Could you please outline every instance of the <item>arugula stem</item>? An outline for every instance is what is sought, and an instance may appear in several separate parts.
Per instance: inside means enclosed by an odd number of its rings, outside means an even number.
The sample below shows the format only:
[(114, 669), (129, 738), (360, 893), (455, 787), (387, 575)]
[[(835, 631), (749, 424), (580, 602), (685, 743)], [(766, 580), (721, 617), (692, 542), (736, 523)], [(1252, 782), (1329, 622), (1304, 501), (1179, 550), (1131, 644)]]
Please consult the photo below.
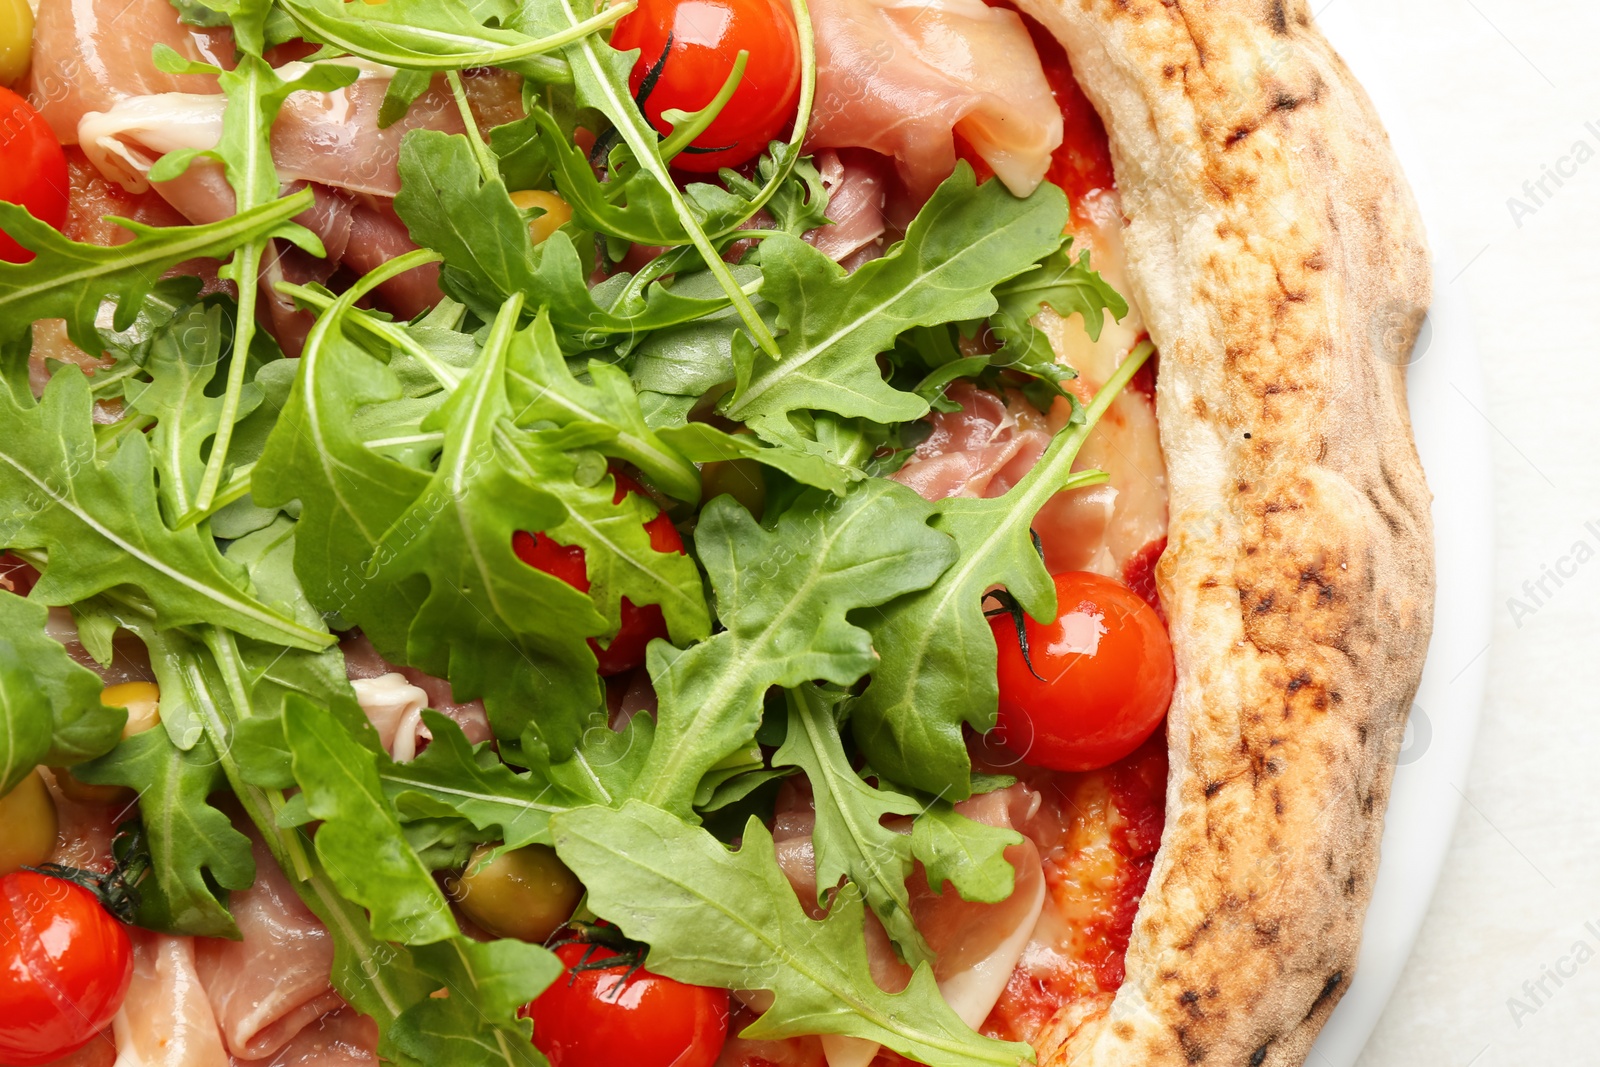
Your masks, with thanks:
[(771, 178), (749, 203), (748, 213), (734, 224), (710, 236), (714, 239), (722, 238), (735, 230), (768, 203), (791, 173), (801, 154), (814, 103), (816, 84), (816, 67), (814, 33), (807, 0), (790, 0), (796, 22), (801, 64), (801, 89), (794, 126), (790, 139)]
[(476, 119), (472, 112), (459, 71), (450, 69), (446, 75), (452, 90), (452, 94), (465, 126), (465, 133), (486, 183), (500, 178), (498, 168), (492, 158), (479, 130)]
[[(282, 828), (279, 818), (287, 802), (282, 790), (263, 790), (244, 781), (236, 760), (231, 755), (231, 723), (213, 701), (199, 700), (194, 702), (215, 751), (233, 790), (247, 809), (279, 863), (300, 882), (309, 881), (312, 876), (311, 864), (298, 830)], [(230, 631), (216, 626), (203, 638), (222, 674), (229, 701), (234, 710), (234, 721), (251, 717), (250, 699), (243, 681), (237, 646)]]
[(235, 468), (231, 474), (227, 483), (220, 488), (211, 508), (201, 518), (209, 517), (224, 507), (248, 495), (251, 479), (256, 463), (253, 461)]
[[(397, 348), (416, 359), (435, 379), (446, 392), (453, 392), (463, 378), (454, 369), (441, 362), (399, 324), (361, 315), (352, 320), (368, 334)], [(277, 285), (278, 290), (319, 312), (326, 312), (336, 301), (335, 297), (320, 290), (292, 283), (284, 282)]]
[(672, 133), (661, 141), (658, 149), (664, 161), (668, 162), (688, 147), (693, 140), (706, 130), (721, 112), (741, 83), (747, 66), (749, 55), (747, 50), (741, 49), (738, 53), (733, 67), (718, 92), (706, 106), (692, 113), (676, 109), (668, 109), (662, 113), (662, 118), (673, 125)]
[(211, 452), (192, 506), (178, 521), (177, 528), (184, 529), (197, 523), (212, 510), (212, 503), (226, 465), (249, 362), (248, 357), (256, 326), (255, 320), (261, 262), (264, 245), (263, 240), (254, 240), (241, 247), (229, 265), (239, 293), (236, 326), (225, 393)]
[[(329, 43), (352, 55), (404, 69), (440, 71), (450, 71), (478, 67), (503, 67), (526, 60), (541, 59), (552, 68), (539, 81), (570, 83), (556, 67), (565, 66), (546, 54), (614, 24), (637, 7), (637, 0), (621, 0), (587, 19), (551, 35), (531, 39), (522, 44), (437, 55), (431, 55), (410, 49), (387, 52), (363, 46), (360, 41), (339, 29), (340, 23), (366, 21), (355, 19), (332, 19), (295, 0), (285, 0), (283, 6), (295, 22)], [(472, 39), (461, 35), (455, 39), (470, 43)]]
[[(703, 229), (698, 218), (672, 179), (659, 153), (656, 132), (644, 120), (632, 98), (625, 90), (626, 83), (615, 82), (596, 50), (593, 39), (585, 37), (573, 44), (599, 92), (605, 97), (606, 111), (641, 168), (652, 175), (667, 194), (680, 223), (703, 258), (707, 268), (725, 292), (758, 346), (775, 359), (781, 358), (777, 342)], [(562, 10), (573, 26), (579, 22), (571, 0), (559, 0)]]

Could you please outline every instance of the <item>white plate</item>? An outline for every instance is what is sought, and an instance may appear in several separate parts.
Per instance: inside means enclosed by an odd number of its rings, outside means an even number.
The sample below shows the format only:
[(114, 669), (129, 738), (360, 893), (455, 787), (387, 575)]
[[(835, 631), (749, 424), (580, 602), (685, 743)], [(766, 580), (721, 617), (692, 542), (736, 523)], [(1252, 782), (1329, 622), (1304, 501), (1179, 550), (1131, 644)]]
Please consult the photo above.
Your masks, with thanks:
[(1349, 6), (1328, 0), (1318, 22), (1376, 103), (1418, 199), (1434, 255), (1434, 303), (1408, 372), (1409, 397), (1416, 441), (1432, 493), (1438, 592), (1431, 646), (1395, 778), (1382, 845), (1382, 857), (1355, 978), (1307, 1058), (1310, 1067), (1350, 1067), (1358, 1057), (1397, 982), (1427, 911), (1456, 820), (1483, 695), (1492, 615), (1493, 528), (1489, 444), (1482, 379), (1463, 286), (1452, 284), (1464, 267), (1443, 243), (1440, 205), (1406, 124), (1404, 101), (1397, 98), (1384, 78), (1391, 56)]

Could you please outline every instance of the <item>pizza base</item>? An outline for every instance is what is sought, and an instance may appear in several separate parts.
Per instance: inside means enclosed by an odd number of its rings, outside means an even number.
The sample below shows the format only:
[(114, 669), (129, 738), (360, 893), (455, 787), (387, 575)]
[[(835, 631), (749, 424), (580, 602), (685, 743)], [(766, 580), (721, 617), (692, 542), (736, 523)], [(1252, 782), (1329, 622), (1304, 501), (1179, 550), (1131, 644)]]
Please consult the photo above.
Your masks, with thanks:
[(1350, 980), (1373, 881), (1393, 766), (1430, 637), (1434, 579), (1428, 493), (1410, 432), (1402, 370), (1430, 299), (1430, 266), (1417, 210), (1370, 102), (1297, 0), (1019, 0), (1019, 6), (1057, 35), (1107, 127), (1125, 215), (1129, 282), (1161, 355), (1157, 407), (1170, 480), (1170, 543), (1157, 577), (1171, 623), (1179, 680), (1171, 712), (1167, 828), (1126, 956), (1127, 979), (1108, 1008), (1058, 1014), (1039, 1042), (1043, 1065), (1299, 1064)]

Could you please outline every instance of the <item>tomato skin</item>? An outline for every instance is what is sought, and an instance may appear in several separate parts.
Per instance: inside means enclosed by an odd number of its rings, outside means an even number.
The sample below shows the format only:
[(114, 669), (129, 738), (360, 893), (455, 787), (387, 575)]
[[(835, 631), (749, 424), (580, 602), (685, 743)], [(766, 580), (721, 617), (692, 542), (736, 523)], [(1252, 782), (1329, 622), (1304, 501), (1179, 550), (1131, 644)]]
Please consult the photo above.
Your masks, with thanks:
[(1025, 619), (1031, 661), (1042, 681), (1027, 669), (1010, 615), (990, 618), (998, 648), (999, 724), (1005, 743), (1031, 764), (1060, 771), (1086, 771), (1106, 766), (1134, 751), (1163, 722), (1176, 680), (1171, 644), (1159, 615), (1138, 594), (1110, 578), (1088, 572), (1068, 572), (1055, 576), (1059, 617), (1048, 625)]
[[(0, 87), (0, 159), (5, 163), (0, 169), (0, 199), (26, 208), (38, 219), (58, 229), (66, 222), (69, 184), (65, 152), (43, 119), (23, 98), (10, 90)], [(13, 263), (28, 263), (34, 258), (34, 253), (20, 245), (4, 232), (0, 232), (0, 260)]]
[(133, 966), (131, 941), (125, 928), (108, 914), (90, 891), (69, 882), (26, 870), (0, 877), (0, 1063), (23, 1067), (49, 1063), (89, 1043), (109, 1024), (122, 1003), (131, 979)]
[[(599, 663), (599, 675), (608, 677), (635, 669), (645, 663), (647, 645), (656, 638), (667, 638), (668, 632), (660, 606), (655, 604), (636, 605), (624, 596), (620, 601), (620, 628), (610, 644), (603, 648), (593, 638), (588, 642)], [(585, 550), (580, 546), (559, 544), (541, 532), (516, 531), (513, 536), (513, 552), (526, 564), (560, 579), (582, 592), (588, 592), (590, 585), (587, 575)], [(654, 551), (685, 553), (683, 542), (669, 516), (662, 512), (644, 524)], [(611, 470), (616, 487), (612, 503), (620, 503), (628, 493), (643, 494), (644, 489), (621, 471)]]
[(730, 101), (691, 146), (724, 150), (680, 153), (673, 161), (674, 168), (703, 174), (739, 165), (759, 155), (796, 114), (800, 83), (798, 35), (790, 7), (782, 0), (642, 0), (638, 8), (615, 25), (610, 44), (619, 50), (642, 49), (629, 80), (636, 98), (651, 68), (658, 63), (672, 38), (670, 52), (644, 105), (645, 116), (662, 135), (672, 128), (661, 116), (667, 109), (698, 110), (712, 101), (732, 70), (741, 49), (750, 53), (743, 76)]
[(568, 971), (521, 1012), (534, 1022), (533, 1044), (557, 1067), (713, 1067), (726, 1039), (730, 999), (727, 990), (685, 984), (641, 968), (622, 982), (626, 969), (570, 971), (592, 949), (592, 959), (604, 960), (616, 955), (611, 949), (571, 943), (554, 950)]

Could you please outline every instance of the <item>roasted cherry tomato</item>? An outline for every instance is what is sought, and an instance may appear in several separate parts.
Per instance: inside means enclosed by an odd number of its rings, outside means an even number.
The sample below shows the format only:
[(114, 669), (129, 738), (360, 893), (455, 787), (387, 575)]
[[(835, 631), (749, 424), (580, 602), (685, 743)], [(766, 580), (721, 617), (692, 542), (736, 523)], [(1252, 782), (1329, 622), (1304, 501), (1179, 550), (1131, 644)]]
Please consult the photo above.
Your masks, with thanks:
[(132, 946), (126, 929), (103, 909), (93, 892), (70, 882), (26, 870), (0, 877), (0, 1063), (22, 1067), (49, 1063), (87, 1044), (110, 1023), (122, 1003), (132, 977)]
[[(620, 629), (604, 649), (592, 638), (589, 643), (599, 662), (599, 674), (610, 677), (644, 665), (647, 646), (651, 640), (669, 636), (660, 605), (651, 604), (639, 606), (624, 597), (620, 600)], [(590, 590), (583, 547), (558, 544), (543, 533), (516, 531), (513, 537), (513, 550), (523, 562), (557, 578), (583, 592)], [(654, 551), (684, 553), (683, 540), (664, 511), (645, 524)], [(612, 474), (616, 485), (613, 503), (620, 503), (628, 493), (644, 494), (642, 487), (625, 475), (613, 469)]]
[(617, 955), (610, 948), (569, 943), (554, 950), (568, 971), (522, 1011), (534, 1024), (533, 1044), (557, 1067), (711, 1067), (717, 1061), (726, 1037), (730, 998), (726, 990), (685, 984), (641, 968), (631, 973), (622, 963), (614, 968), (571, 970), (591, 950), (590, 961), (602, 961)]
[(1136, 593), (1110, 578), (1087, 572), (1069, 572), (1055, 576), (1059, 617), (1048, 625), (1025, 619), (1029, 655), (1025, 661), (1011, 614), (996, 614), (990, 618), (998, 648), (999, 726), (1004, 742), (1030, 764), (1063, 771), (1083, 771), (1106, 766), (1134, 751), (1163, 722), (1176, 680), (1171, 644), (1159, 615)]
[[(0, 189), (0, 200), (23, 206), (39, 220), (59, 229), (67, 219), (69, 181), (65, 154), (46, 122), (24, 99), (8, 89), (0, 88)], [(34, 259), (34, 253), (20, 245), (4, 232), (0, 232), (0, 260), (24, 264)]]
[(610, 43), (619, 50), (641, 49), (629, 82), (649, 121), (664, 135), (672, 129), (661, 113), (672, 108), (692, 112), (709, 105), (731, 73), (740, 50), (748, 52), (747, 66), (731, 99), (703, 133), (672, 162), (676, 168), (710, 174), (721, 168), (736, 166), (758, 156), (795, 116), (800, 84), (798, 34), (787, 0), (642, 0), (637, 9), (617, 23)]

